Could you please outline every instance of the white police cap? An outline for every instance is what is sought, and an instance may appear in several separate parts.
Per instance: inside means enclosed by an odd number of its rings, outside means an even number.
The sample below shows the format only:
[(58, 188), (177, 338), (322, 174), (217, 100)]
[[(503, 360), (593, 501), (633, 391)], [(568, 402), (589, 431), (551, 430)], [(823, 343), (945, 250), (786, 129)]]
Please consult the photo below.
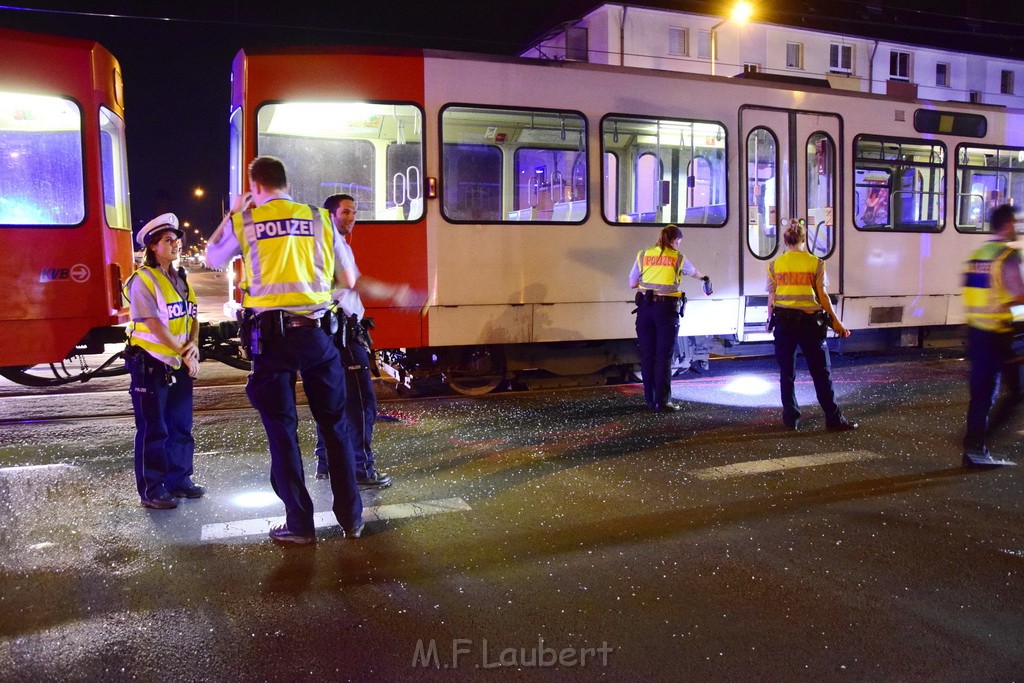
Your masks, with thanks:
[(140, 247), (145, 247), (149, 241), (157, 234), (166, 230), (173, 230), (179, 239), (183, 237), (183, 231), (179, 229), (179, 221), (176, 215), (172, 213), (165, 213), (149, 221), (139, 232), (136, 239)]

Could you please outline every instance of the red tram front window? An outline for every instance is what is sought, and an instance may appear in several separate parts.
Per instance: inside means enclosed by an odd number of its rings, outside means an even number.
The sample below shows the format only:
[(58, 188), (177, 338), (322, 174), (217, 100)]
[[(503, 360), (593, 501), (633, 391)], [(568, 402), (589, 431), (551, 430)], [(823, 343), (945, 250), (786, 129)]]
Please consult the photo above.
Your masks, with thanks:
[(0, 91), (0, 225), (35, 226), (73, 226), (81, 223), (85, 216), (82, 123), (81, 110), (75, 102), (64, 98)]
[(261, 105), (257, 113), (257, 154), (282, 158), (288, 170), (291, 195), (295, 201), (319, 205), (326, 196), (337, 193), (351, 194), (355, 199), (360, 213), (360, 222), (387, 221), (417, 221), (423, 217), (423, 182), (422, 112), (416, 105), (406, 104), (354, 102), (287, 102)]
[(100, 140), (102, 181), (105, 218), (109, 227), (130, 230), (128, 178), (124, 120), (104, 107), (100, 107)]

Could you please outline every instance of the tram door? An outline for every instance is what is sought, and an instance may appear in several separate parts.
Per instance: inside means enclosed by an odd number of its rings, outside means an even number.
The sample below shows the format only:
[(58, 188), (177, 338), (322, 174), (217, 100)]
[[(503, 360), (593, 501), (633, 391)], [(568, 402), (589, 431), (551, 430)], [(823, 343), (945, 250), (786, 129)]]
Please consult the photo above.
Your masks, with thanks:
[(839, 292), (842, 283), (839, 232), (840, 206), (839, 177), (842, 127), (840, 118), (834, 114), (749, 106), (740, 110), (740, 222), (743, 271), (742, 292), (746, 297), (765, 297), (766, 264), (785, 250), (781, 237), (790, 219), (803, 219), (807, 222), (807, 250), (830, 262), (830, 292)]

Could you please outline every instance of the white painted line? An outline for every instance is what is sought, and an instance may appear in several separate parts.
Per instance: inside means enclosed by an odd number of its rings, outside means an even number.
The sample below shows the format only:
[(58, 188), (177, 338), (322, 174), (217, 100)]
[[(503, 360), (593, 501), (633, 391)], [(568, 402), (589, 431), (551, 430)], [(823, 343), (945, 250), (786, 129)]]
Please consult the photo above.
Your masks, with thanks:
[(696, 478), (706, 480), (715, 480), (771, 472), (824, 465), (828, 465), (882, 458), (880, 454), (864, 450), (847, 451), (799, 456), (794, 456), (746, 462), (697, 470), (693, 473)]
[(67, 464), (49, 464), (45, 465), (16, 466), (10, 467), (0, 468), (0, 475), (30, 472), (66, 468), (73, 468), (78, 466)]
[(193, 456), (201, 456), (218, 454), (221, 452), (219, 451), (207, 451), (205, 452), (194, 452)]
[[(467, 511), (472, 509), (462, 498), (450, 498), (412, 503), (396, 504), (364, 508), (363, 515), (364, 522), (432, 515), (446, 512)], [(206, 541), (253, 535), (266, 535), (271, 527), (285, 522), (285, 516), (278, 516), (202, 525), (201, 541)], [(314, 528), (337, 526), (337, 521), (332, 511), (314, 514)]]

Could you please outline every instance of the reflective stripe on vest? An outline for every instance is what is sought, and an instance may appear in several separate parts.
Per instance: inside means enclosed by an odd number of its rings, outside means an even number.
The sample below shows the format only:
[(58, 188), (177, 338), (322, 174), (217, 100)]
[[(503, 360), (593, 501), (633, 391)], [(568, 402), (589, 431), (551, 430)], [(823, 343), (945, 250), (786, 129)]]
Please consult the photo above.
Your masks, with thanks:
[(681, 279), (680, 270), (686, 258), (674, 249), (656, 246), (638, 252), (637, 263), (640, 274), (639, 290), (651, 290), (660, 295), (681, 297), (678, 286)]
[(326, 308), (331, 302), (335, 266), (333, 241), (335, 232), (326, 210), (286, 200), (274, 200), (233, 217), (233, 228), (242, 250), (246, 288), (243, 298), (244, 308), (279, 309), (299, 314), (306, 314)]
[(978, 329), (999, 332), (1009, 332), (1013, 330), (1012, 323), (1013, 317), (1010, 308), (1012, 298), (1003, 285), (1002, 272), (1006, 258), (1014, 251), (1003, 241), (990, 241), (978, 248), (971, 256), (965, 267), (963, 278), (963, 300), (968, 324)]
[[(192, 327), (195, 323), (198, 309), (193, 289), (186, 284), (188, 294), (187, 299), (183, 298), (165, 274), (158, 269), (148, 266), (141, 266), (125, 284), (124, 291), (129, 292), (132, 278), (139, 277), (141, 281), (153, 294), (157, 303), (159, 320), (168, 328), (172, 337), (182, 346), (188, 341)], [(165, 345), (149, 328), (145, 323), (132, 321), (127, 328), (129, 345), (141, 347), (155, 358), (174, 368), (181, 367), (181, 357), (175, 350)]]
[(767, 267), (770, 280), (775, 284), (774, 306), (781, 308), (796, 309), (809, 312), (815, 312), (821, 309), (816, 294), (815, 283), (822, 274), (825, 263), (812, 254), (804, 251), (790, 251), (781, 255)]

